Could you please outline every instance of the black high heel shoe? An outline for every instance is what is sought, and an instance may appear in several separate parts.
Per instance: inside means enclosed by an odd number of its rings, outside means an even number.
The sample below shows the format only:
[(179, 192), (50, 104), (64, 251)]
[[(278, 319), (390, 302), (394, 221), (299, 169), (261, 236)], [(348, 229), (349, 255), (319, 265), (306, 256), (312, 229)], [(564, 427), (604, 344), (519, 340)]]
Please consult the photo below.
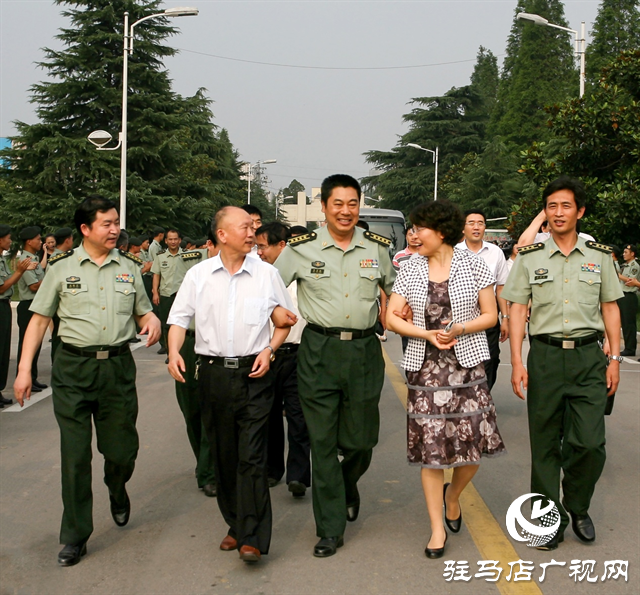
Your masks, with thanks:
[(425, 547), (425, 553), (426, 557), (433, 559), (437, 559), (443, 557), (447, 540), (448, 535), (445, 529), (445, 540), (443, 546), (440, 548), (433, 548)]
[(458, 518), (454, 520), (449, 519), (446, 514), (447, 510), (446, 503), (446, 495), (447, 487), (451, 484), (447, 482), (444, 486), (443, 491), (444, 515), (444, 519), (447, 526), (453, 533), (457, 533), (461, 530), (462, 516), (462, 512), (460, 508), (460, 514)]

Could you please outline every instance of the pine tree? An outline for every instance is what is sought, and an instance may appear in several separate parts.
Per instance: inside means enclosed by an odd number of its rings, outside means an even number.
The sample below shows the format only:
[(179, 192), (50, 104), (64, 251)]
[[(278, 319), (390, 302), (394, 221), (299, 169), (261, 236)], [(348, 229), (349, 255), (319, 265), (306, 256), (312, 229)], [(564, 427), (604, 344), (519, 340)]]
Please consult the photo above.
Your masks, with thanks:
[[(537, 26), (530, 22), (514, 19), (507, 46), (507, 52), (501, 76), (496, 104), (489, 129), (490, 136), (500, 135), (507, 143), (511, 142), (523, 147), (534, 141), (547, 138), (550, 134), (547, 127), (548, 117), (543, 107), (563, 101), (578, 94), (579, 82), (573, 54), (571, 36), (567, 33), (545, 26)], [(524, 12), (538, 14), (554, 24), (566, 27), (563, 5), (559, 0), (519, 0), (515, 13)]]
[(496, 56), (489, 50), (480, 46), (477, 56), (477, 60), (471, 78), (471, 83), (475, 90), (480, 94), (483, 104), (483, 109), (486, 113), (487, 117), (490, 117), (496, 102), (499, 80), (499, 73)]
[[(2, 154), (12, 168), (5, 174), (9, 188), (0, 207), (0, 219), (17, 226), (36, 223), (47, 229), (70, 224), (77, 203), (88, 194), (97, 193), (119, 202), (119, 178), (120, 152), (97, 151), (86, 139), (92, 130), (105, 129), (115, 136), (121, 125), (122, 59), (123, 14), (128, 10), (131, 22), (148, 15), (162, 12), (160, 0), (55, 0), (58, 5), (72, 5), (62, 12), (72, 23), (57, 36), (64, 44), (64, 50), (44, 49), (46, 59), (40, 64), (52, 79), (33, 86), (31, 100), (40, 121), (34, 125), (16, 122), (18, 133), (13, 139), (15, 148)], [(134, 51), (129, 58), (127, 204), (129, 231), (146, 232), (155, 224), (178, 226), (185, 234), (202, 235), (213, 213), (222, 204), (243, 202), (238, 159), (225, 132), (217, 129), (211, 122), (210, 102), (201, 89), (192, 97), (184, 98), (173, 92), (162, 60), (176, 52), (162, 43), (177, 31), (163, 17), (157, 17), (136, 28)]]
[(592, 83), (596, 83), (600, 78), (602, 69), (614, 60), (621, 52), (640, 47), (640, 2), (636, 0), (603, 0), (601, 4), (591, 32), (592, 40), (587, 47), (586, 58), (587, 80)]

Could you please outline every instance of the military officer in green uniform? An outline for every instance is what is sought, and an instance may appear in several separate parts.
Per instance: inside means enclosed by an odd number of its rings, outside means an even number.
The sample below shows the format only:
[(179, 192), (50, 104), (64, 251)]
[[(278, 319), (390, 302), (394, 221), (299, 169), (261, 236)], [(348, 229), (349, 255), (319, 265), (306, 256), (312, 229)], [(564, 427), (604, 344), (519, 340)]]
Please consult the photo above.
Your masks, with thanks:
[(637, 260), (636, 246), (632, 244), (628, 244), (624, 247), (623, 254), (624, 262), (620, 268), (619, 278), (621, 282), (621, 288), (623, 292), (623, 296), (618, 302), (621, 315), (622, 329), (624, 341), (624, 349), (621, 354), (623, 356), (634, 356), (637, 348), (637, 324), (636, 319), (638, 308), (638, 301), (640, 274), (640, 265)]
[[(512, 303), (510, 314), (512, 385), (515, 394), (523, 399), (526, 388), (532, 464), (531, 492), (541, 494), (556, 504), (561, 516), (559, 529), (553, 538), (538, 549), (553, 550), (563, 540), (570, 513), (573, 531), (581, 541), (590, 542), (595, 539), (595, 529), (588, 512), (593, 493), (605, 463), (605, 432), (604, 413), (608, 396), (615, 392), (619, 381), (620, 317), (616, 301), (621, 293), (609, 247), (577, 236), (576, 225), (585, 212), (586, 194), (581, 181), (564, 176), (547, 185), (543, 193), (543, 202), (552, 237), (543, 242), (520, 248), (502, 296)], [(526, 370), (521, 355), (529, 299), (532, 302), (529, 327), (530, 347)], [(609, 342), (610, 364), (598, 343), (605, 331)], [(563, 498), (560, 498), (561, 471)]]
[(75, 213), (75, 225), (84, 242), (78, 248), (50, 259), (50, 268), (31, 307), (33, 316), (25, 337), (23, 354), (13, 392), (21, 406), (31, 393), (31, 363), (53, 314), (57, 312), (60, 319), (59, 336), (62, 343), (56, 354), (52, 373), (53, 405), (61, 436), (61, 461), (63, 512), (60, 541), (65, 546), (58, 555), (58, 563), (63, 566), (75, 565), (86, 552), (86, 543), (93, 530), (91, 476), (92, 442), (92, 417), (96, 430), (98, 449), (105, 458), (104, 479), (109, 491), (112, 517), (118, 526), (125, 526), (129, 520), (130, 503), (125, 486), (133, 472), (138, 449), (138, 437), (135, 425), (138, 409), (135, 381), (136, 369), (128, 342), (136, 334), (136, 323), (140, 326), (142, 334), (148, 333), (147, 347), (156, 342), (160, 334), (160, 323), (153, 314), (143, 286), (136, 257), (114, 248), (120, 232), (118, 213), (112, 201), (98, 197), (89, 197), (82, 202)]
[[(41, 229), (36, 226), (22, 228), (19, 236), (23, 243), (23, 249), (18, 260), (28, 259), (37, 265), (33, 268), (29, 267), (18, 281), (19, 303), (17, 309), (17, 319), (19, 330), (19, 337), (17, 358), (18, 366), (21, 359), (24, 336), (32, 315), (30, 307), (46, 273), (41, 265), (38, 253), (42, 249)], [(39, 345), (32, 365), (32, 392), (39, 392), (48, 386), (38, 381), (38, 361), (41, 345)]]
[[(380, 343), (375, 334), (375, 324), (378, 317), (377, 297), (381, 288), (390, 295), (395, 275), (388, 252), (390, 240), (355, 227), (358, 220), (361, 190), (357, 181), (350, 176), (337, 174), (324, 179), (321, 189), (321, 201), (327, 224), (315, 232), (292, 238), (275, 263), (286, 285), (297, 279), (299, 309), (306, 322), (298, 354), (299, 394), (311, 441), (313, 506), (319, 540), (313, 551), (316, 557), (332, 556), (342, 544), (346, 521), (356, 521), (361, 500), (356, 484), (369, 466), (379, 430), (378, 405), (384, 378), (384, 365)], [(342, 452), (343, 460), (338, 460), (338, 449)]]
[(11, 298), (13, 294), (13, 287), (20, 279), (26, 270), (30, 268), (35, 268), (36, 263), (27, 258), (16, 262), (16, 272), (12, 272), (6, 258), (2, 254), (11, 248), (11, 227), (1, 224), (0, 229), (0, 408), (12, 403), (12, 400), (3, 396), (2, 392), (5, 388), (8, 376), (10, 357), (12, 322)]

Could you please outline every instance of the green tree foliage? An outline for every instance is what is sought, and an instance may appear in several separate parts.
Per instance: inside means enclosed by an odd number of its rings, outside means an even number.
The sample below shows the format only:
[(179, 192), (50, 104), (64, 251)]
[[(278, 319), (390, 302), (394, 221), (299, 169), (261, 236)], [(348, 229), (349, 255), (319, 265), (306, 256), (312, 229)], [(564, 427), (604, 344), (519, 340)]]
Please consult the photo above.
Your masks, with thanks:
[[(550, 135), (547, 123), (549, 119), (543, 107), (563, 101), (578, 94), (579, 82), (573, 54), (572, 40), (570, 34), (545, 26), (537, 26), (532, 23), (514, 18), (498, 90), (497, 103), (493, 112), (489, 131), (491, 136), (499, 135), (508, 143), (513, 143), (523, 148), (533, 142), (547, 139)], [(538, 14), (554, 24), (566, 27), (563, 5), (559, 0), (519, 0), (515, 13), (524, 12)]]
[(603, 76), (593, 92), (582, 101), (572, 100), (548, 109), (555, 138), (552, 142), (533, 144), (525, 154), (526, 161), (521, 170), (535, 185), (537, 191), (525, 193), (514, 209), (510, 227), (518, 235), (539, 211), (541, 190), (550, 181), (562, 173), (583, 179), (587, 186), (588, 196), (587, 210), (582, 227), (601, 242), (621, 244), (640, 240), (640, 49), (623, 53), (608, 67), (603, 70)]
[(471, 84), (480, 95), (482, 102), (483, 108), (486, 113), (487, 117), (490, 117), (496, 102), (499, 83), (499, 72), (496, 56), (489, 50), (480, 46), (477, 56), (477, 60), (471, 78)]
[(603, 0), (601, 4), (591, 32), (592, 40), (587, 47), (586, 58), (587, 80), (596, 84), (600, 77), (602, 69), (624, 51), (638, 48), (640, 44), (640, 2), (636, 0)]
[[(297, 204), (298, 196), (298, 192), (305, 192), (305, 186), (296, 179), (293, 179), (286, 188), (281, 188), (278, 194), (284, 199), (284, 204)], [(307, 203), (311, 200), (307, 195)], [(288, 199), (284, 198), (291, 196), (292, 198)]]
[[(62, 12), (72, 23), (57, 36), (65, 45), (62, 51), (44, 49), (46, 60), (41, 63), (51, 79), (33, 86), (31, 100), (37, 107), (38, 124), (32, 125), (16, 122), (18, 133), (13, 139), (15, 147), (2, 153), (12, 168), (3, 172), (6, 189), (0, 209), (0, 219), (15, 226), (36, 223), (48, 229), (70, 224), (77, 202), (89, 194), (97, 193), (119, 202), (119, 178), (120, 152), (97, 151), (85, 138), (92, 131), (100, 128), (114, 133), (121, 128), (122, 58), (123, 13), (129, 10), (131, 22), (148, 15), (163, 12), (160, 0), (56, 0), (56, 4), (73, 6)], [(201, 88), (193, 97), (184, 98), (172, 91), (171, 82), (161, 61), (176, 52), (162, 42), (177, 31), (163, 17), (150, 20), (136, 28), (134, 51), (129, 60), (127, 212), (129, 231), (146, 233), (153, 225), (175, 226), (190, 235), (202, 235), (214, 212), (224, 204), (242, 204), (244, 197), (238, 159), (226, 132), (212, 125), (210, 103)]]

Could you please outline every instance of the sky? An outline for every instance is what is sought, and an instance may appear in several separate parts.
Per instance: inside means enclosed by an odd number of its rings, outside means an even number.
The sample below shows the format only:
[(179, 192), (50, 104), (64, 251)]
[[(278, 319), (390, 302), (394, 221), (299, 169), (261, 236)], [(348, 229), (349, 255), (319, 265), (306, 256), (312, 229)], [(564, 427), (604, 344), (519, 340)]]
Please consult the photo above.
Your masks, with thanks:
[[(167, 41), (181, 52), (165, 62), (176, 92), (188, 97), (204, 86), (213, 102), (214, 124), (226, 128), (242, 160), (254, 162), (276, 158), (277, 164), (265, 166), (270, 190), (277, 191), (297, 178), (310, 193), (328, 175), (340, 172), (359, 178), (370, 173), (363, 153), (369, 150), (390, 150), (407, 128), (401, 117), (411, 110), (411, 98), (441, 95), (454, 86), (468, 85), (479, 46), (488, 48), (502, 60), (517, 1), (511, 0), (262, 1), (178, 0), (162, 6), (197, 6), (200, 16), (173, 19), (179, 33)], [(35, 63), (43, 59), (42, 47), (61, 48), (54, 35), (69, 22), (59, 14), (63, 8), (48, 0), (0, 0), (0, 138), (16, 133), (12, 121), (37, 122), (33, 104), (29, 103), (29, 87), (47, 76)], [(565, 14), (570, 28), (579, 29), (582, 20), (590, 31), (599, 6), (599, 1), (565, 1)]]

